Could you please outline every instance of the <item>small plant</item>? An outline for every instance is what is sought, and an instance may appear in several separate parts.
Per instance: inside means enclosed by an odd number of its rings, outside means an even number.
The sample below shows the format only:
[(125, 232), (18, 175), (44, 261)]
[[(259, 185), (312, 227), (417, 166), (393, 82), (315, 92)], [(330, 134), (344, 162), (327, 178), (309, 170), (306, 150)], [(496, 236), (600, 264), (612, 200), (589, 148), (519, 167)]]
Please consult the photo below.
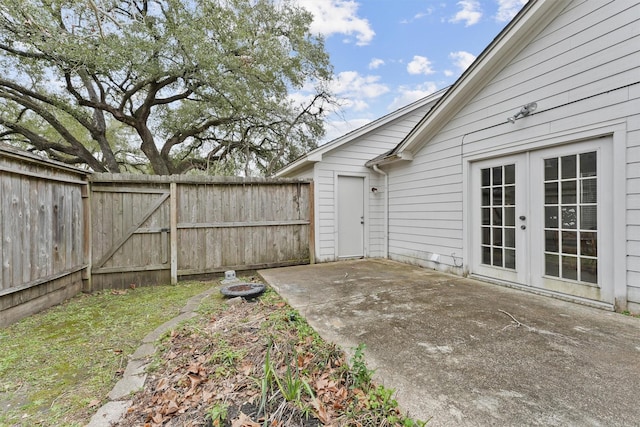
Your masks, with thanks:
[(272, 343), (270, 342), (267, 348), (265, 356), (265, 360), (263, 366), (263, 376), (260, 382), (261, 390), (261, 395), (260, 406), (258, 410), (258, 414), (262, 414), (265, 410), (269, 391), (271, 384), (274, 380), (276, 375), (272, 365), (270, 356)]
[(217, 349), (211, 356), (209, 360), (210, 363), (220, 365), (226, 368), (233, 368), (239, 360), (241, 360), (245, 355), (242, 350), (234, 349), (225, 339), (220, 339), (216, 344)]
[(364, 358), (364, 350), (367, 346), (364, 344), (360, 344), (355, 348), (353, 357), (350, 359), (351, 373), (351, 380), (352, 388), (359, 388), (365, 390), (370, 386), (374, 370), (370, 370), (366, 365)]
[(357, 398), (350, 407), (350, 417), (356, 425), (416, 427), (423, 427), (428, 423), (403, 416), (398, 409), (398, 403), (394, 398), (395, 390), (387, 388), (381, 385), (375, 386), (372, 382), (372, 378), (375, 371), (368, 368), (364, 359), (364, 351), (366, 347), (363, 343), (354, 348), (354, 353), (349, 363), (350, 367), (348, 375), (352, 389), (355, 389)]
[(303, 407), (302, 398), (303, 391), (306, 391), (311, 398), (314, 399), (314, 393), (309, 385), (300, 375), (299, 371), (296, 368), (295, 374), (290, 365), (287, 365), (287, 369), (282, 379), (275, 375), (276, 382), (281, 393), (286, 400), (295, 404), (300, 407)]
[(628, 310), (621, 311), (621, 314), (632, 317), (640, 318), (640, 314), (632, 314), (629, 310)]
[(227, 405), (222, 403), (218, 403), (206, 411), (205, 419), (210, 420), (212, 427), (221, 427), (226, 419), (227, 417)]
[(257, 414), (264, 414), (266, 420), (268, 419), (267, 414), (267, 403), (273, 395), (279, 392), (283, 399), (301, 410), (303, 414), (309, 414), (310, 408), (305, 399), (305, 394), (314, 400), (315, 396), (311, 387), (307, 381), (303, 378), (301, 373), (296, 366), (294, 369), (291, 364), (287, 364), (286, 370), (282, 376), (278, 375), (271, 358), (272, 348), (272, 344), (270, 341), (265, 354), (265, 360), (263, 366), (263, 376), (260, 381), (261, 393), (260, 406)]

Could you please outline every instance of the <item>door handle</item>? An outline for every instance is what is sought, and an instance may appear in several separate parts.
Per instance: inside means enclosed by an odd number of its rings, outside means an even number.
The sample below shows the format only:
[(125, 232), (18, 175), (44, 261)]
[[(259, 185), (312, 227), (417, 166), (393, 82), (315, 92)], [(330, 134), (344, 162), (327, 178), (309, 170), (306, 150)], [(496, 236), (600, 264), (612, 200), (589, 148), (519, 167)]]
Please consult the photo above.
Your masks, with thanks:
[(363, 224), (364, 224), (364, 216), (361, 216), (361, 220), (360, 223)]
[(520, 218), (519, 219), (523, 221), (526, 220), (526, 216), (522, 215), (518, 217)]

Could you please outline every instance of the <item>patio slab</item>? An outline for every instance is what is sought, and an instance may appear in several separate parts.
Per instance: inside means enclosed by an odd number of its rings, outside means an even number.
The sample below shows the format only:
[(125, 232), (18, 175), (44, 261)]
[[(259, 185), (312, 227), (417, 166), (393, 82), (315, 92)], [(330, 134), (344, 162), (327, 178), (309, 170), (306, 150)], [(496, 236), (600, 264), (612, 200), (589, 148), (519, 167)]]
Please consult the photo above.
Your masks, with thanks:
[(430, 421), (428, 426), (491, 425), (542, 425), (546, 426), (589, 425), (637, 425), (640, 417), (640, 319), (512, 289), (386, 260), (369, 259), (264, 270), (258, 273), (303, 315), (322, 337), (340, 346), (349, 353), (362, 342), (366, 345), (365, 358), (369, 367), (376, 370), (375, 378), (385, 386), (396, 390), (398, 403), (415, 418)]

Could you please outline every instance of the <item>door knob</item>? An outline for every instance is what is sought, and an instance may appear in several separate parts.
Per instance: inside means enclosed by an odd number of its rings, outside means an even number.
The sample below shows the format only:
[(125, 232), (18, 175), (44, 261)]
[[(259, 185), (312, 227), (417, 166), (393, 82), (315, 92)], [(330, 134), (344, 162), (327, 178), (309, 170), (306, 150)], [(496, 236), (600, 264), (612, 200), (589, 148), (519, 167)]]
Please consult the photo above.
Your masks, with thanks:
[(518, 217), (520, 218), (519, 219), (523, 221), (526, 220), (526, 216), (522, 215)]
[(523, 230), (527, 229), (526, 228), (526, 225), (521, 225), (520, 229), (521, 228)]

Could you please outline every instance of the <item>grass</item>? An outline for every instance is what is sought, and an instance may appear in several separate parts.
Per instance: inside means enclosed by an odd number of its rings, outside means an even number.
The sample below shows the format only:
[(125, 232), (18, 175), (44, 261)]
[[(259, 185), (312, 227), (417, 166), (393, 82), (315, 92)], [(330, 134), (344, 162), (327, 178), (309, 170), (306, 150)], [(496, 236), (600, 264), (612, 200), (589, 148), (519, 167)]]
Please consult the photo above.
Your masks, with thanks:
[(637, 313), (633, 314), (629, 311), (627, 310), (623, 311), (622, 310), (621, 314), (632, 317), (639, 318), (640, 318), (640, 313)]
[[(139, 392), (121, 425), (137, 427), (147, 414), (164, 413), (153, 405), (164, 405), (164, 396), (172, 401), (183, 390), (180, 411), (164, 415), (177, 424), (205, 421), (215, 426), (229, 425), (240, 409), (242, 403), (252, 400), (261, 407), (264, 423), (281, 426), (292, 425), (290, 421), (316, 417), (333, 425), (416, 427), (425, 424), (402, 416), (393, 397), (394, 391), (371, 383), (371, 372), (364, 363), (363, 346), (357, 348), (349, 364), (341, 350), (323, 341), (300, 314), (287, 305), (276, 293), (269, 289), (257, 302), (231, 306), (217, 293), (205, 299), (198, 309), (199, 315), (160, 337), (144, 391)], [(161, 324), (176, 316), (189, 298), (211, 287), (212, 283), (185, 282), (177, 286), (161, 286), (81, 295), (63, 304), (31, 317), (0, 331), (0, 426), (80, 426), (86, 424), (118, 380), (128, 361), (128, 356), (135, 351), (144, 336)], [(229, 392), (220, 393), (234, 383)]]
[(63, 304), (27, 318), (0, 331), (0, 425), (16, 425), (69, 426), (84, 425), (101, 404), (106, 401), (106, 396), (118, 380), (128, 361), (127, 357), (134, 352), (145, 335), (166, 321), (176, 316), (189, 298), (211, 287), (212, 283), (184, 282), (177, 286), (159, 286), (79, 295)]

